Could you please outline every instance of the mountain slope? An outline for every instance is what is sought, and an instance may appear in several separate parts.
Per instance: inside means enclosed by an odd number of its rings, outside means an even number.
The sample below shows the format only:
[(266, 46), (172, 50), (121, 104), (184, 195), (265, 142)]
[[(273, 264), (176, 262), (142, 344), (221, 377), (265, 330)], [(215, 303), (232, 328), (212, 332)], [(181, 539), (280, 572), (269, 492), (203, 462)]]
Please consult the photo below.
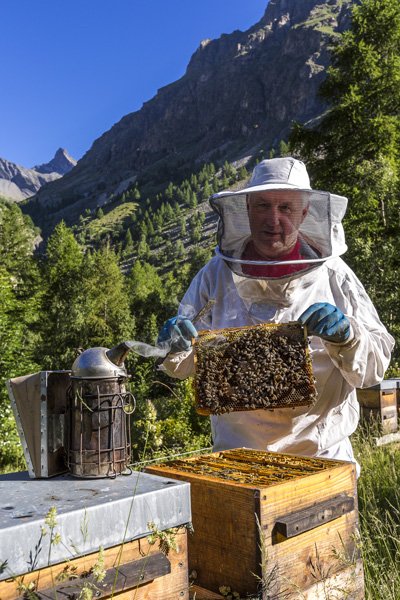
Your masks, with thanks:
[(269, 150), (287, 136), (293, 119), (304, 122), (321, 114), (324, 109), (316, 94), (329, 61), (329, 45), (333, 37), (347, 26), (350, 0), (270, 0), (262, 20), (245, 32), (237, 31), (213, 41), (205, 39), (190, 60), (186, 73), (181, 79), (163, 88), (137, 112), (127, 115), (97, 140), (71, 173), (41, 189), (28, 208), (37, 223), (49, 230), (62, 218), (73, 224), (83, 212), (105, 204), (138, 178), (144, 189), (179, 178), (208, 161), (233, 160), (256, 152), (260, 147)]

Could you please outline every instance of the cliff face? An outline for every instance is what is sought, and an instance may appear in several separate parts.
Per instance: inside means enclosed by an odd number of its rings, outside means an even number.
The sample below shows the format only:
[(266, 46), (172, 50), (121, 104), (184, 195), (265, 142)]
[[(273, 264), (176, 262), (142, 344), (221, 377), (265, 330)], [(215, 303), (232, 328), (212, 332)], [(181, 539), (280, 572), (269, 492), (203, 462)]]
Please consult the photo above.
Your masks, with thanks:
[(329, 62), (329, 44), (336, 35), (348, 26), (350, 0), (271, 0), (261, 20), (245, 32), (237, 31), (216, 40), (203, 40), (191, 59), (185, 74), (181, 79), (159, 90), (156, 96), (136, 112), (126, 116), (94, 142), (91, 148), (70, 173), (41, 189), (35, 200), (35, 214), (40, 214), (40, 207), (46, 207), (48, 220), (38, 219), (48, 228), (62, 217), (72, 223), (82, 211), (106, 203), (111, 194), (121, 191), (138, 176), (141, 181), (167, 182), (187, 166), (195, 169), (197, 163), (218, 159), (234, 160), (263, 148), (267, 150), (286, 137), (293, 120), (305, 122), (318, 116), (324, 109), (316, 94)]

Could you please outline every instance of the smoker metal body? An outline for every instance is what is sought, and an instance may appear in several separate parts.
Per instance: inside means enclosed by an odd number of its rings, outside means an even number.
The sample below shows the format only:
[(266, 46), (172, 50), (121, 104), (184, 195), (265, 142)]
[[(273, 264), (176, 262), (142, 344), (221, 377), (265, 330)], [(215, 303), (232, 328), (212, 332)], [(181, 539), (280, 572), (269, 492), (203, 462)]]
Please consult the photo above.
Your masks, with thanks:
[(134, 400), (133, 395), (126, 391), (123, 379), (116, 378), (112, 379), (73, 379), (69, 394), (67, 409), (68, 436), (67, 441), (67, 466), (71, 474), (80, 477), (114, 477), (121, 474), (128, 474), (132, 471), (128, 466), (131, 455), (130, 424), (130, 413), (133, 412)]
[(130, 415), (135, 409), (135, 400), (132, 394), (126, 391), (126, 382), (129, 378), (123, 362), (131, 347), (130, 342), (123, 342), (111, 350), (101, 347), (88, 349), (79, 355), (72, 366), (71, 373), (71, 386), (68, 394), (67, 411), (68, 432), (66, 453), (68, 470), (72, 475), (83, 478), (111, 477), (132, 472), (128, 466), (131, 456), (130, 425)]

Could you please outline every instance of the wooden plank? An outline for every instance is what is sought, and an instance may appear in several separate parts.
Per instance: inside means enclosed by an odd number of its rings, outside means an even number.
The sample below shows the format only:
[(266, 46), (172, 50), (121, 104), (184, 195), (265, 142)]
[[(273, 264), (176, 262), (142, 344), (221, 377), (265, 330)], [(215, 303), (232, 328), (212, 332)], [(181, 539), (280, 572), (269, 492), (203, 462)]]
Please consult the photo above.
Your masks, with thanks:
[[(165, 555), (160, 552), (144, 558), (126, 563), (117, 568), (111, 568), (106, 571), (104, 579), (99, 583), (92, 574), (85, 578), (85, 583), (93, 585), (93, 588), (96, 592), (95, 597), (100, 600), (108, 597), (111, 595), (117, 596), (119, 592), (144, 585), (171, 572), (170, 562)], [(82, 585), (79, 585), (75, 580), (58, 584), (53, 587), (46, 590), (36, 592), (37, 600), (60, 600), (74, 598), (78, 598), (82, 589)], [(23, 600), (25, 596), (18, 597), (18, 600)]]
[(188, 549), (190, 570), (195, 570), (198, 576), (196, 582), (207, 589), (218, 591), (220, 586), (228, 585), (239, 592), (246, 590), (254, 591), (256, 578), (252, 573), (259, 573), (259, 550), (256, 542), (257, 538), (257, 529), (254, 514), (256, 510), (254, 491), (244, 488), (233, 487), (227, 495), (225, 485), (222, 489), (217, 482), (208, 482), (206, 487), (202, 481), (193, 481), (191, 483), (192, 521), (194, 532), (189, 538)]
[[(232, 480), (225, 480), (218, 478), (218, 474), (214, 477), (209, 475), (198, 473), (182, 471), (164, 464), (162, 465), (154, 465), (146, 467), (145, 471), (148, 473), (179, 480), (188, 481), (200, 481), (211, 485), (216, 484), (221, 488), (225, 488), (227, 493), (232, 492), (232, 488), (254, 490), (254, 485), (249, 483), (236, 482)], [(277, 483), (279, 486), (280, 482)]]
[(389, 390), (387, 391), (381, 391), (380, 398), (380, 404), (382, 408), (392, 407), (397, 408), (396, 390)]
[(308, 508), (285, 515), (279, 518), (275, 524), (274, 531), (277, 535), (277, 542), (299, 535), (314, 528), (331, 521), (353, 510), (354, 510), (354, 498), (350, 497), (345, 494), (341, 494), (330, 499), (312, 506)]
[(257, 527), (254, 515), (256, 508), (256, 492), (253, 486), (206, 477), (199, 474), (180, 471), (174, 469), (152, 467), (145, 470), (151, 473), (191, 482), (191, 501), (193, 533), (188, 539), (189, 569), (197, 572), (196, 584), (210, 590), (217, 591), (221, 585), (228, 585), (240, 593), (255, 592), (257, 587), (256, 574), (260, 575), (259, 548), (257, 542)]
[(400, 432), (395, 432), (397, 433), (392, 433), (384, 435), (378, 438), (374, 438), (374, 439), (376, 446), (381, 446), (386, 445), (392, 443), (400, 443)]
[[(134, 600), (148, 600), (151, 592), (151, 600), (189, 600), (188, 564), (187, 555), (187, 530), (178, 528), (174, 530), (177, 550), (171, 549), (168, 555), (172, 572), (145, 585), (136, 586), (128, 591), (123, 591), (112, 596), (120, 600), (132, 600), (132, 589), (134, 590)], [(22, 577), (0, 582), (0, 600), (14, 600), (20, 595), (17, 591), (18, 584), (23, 583), (26, 587), (32, 582), (39, 591), (51, 588), (58, 584), (59, 579), (76, 569), (76, 573), (80, 575), (88, 573), (100, 557), (97, 552), (92, 554), (26, 574)], [(151, 546), (145, 537), (139, 540), (130, 541), (124, 544), (110, 548), (104, 551), (104, 569), (108, 569), (160, 553), (157, 543)], [(83, 584), (86, 577), (81, 577)]]
[(361, 406), (368, 408), (379, 408), (389, 406), (396, 406), (396, 389), (380, 391), (382, 390), (357, 389), (357, 398)]
[(361, 406), (361, 419), (364, 421), (378, 421), (379, 425), (381, 429), (384, 434), (388, 433), (392, 433), (397, 431), (398, 426), (397, 411), (395, 407), (375, 408), (369, 408)]
[(190, 589), (190, 600), (223, 600), (224, 596), (206, 589), (199, 587), (201, 586), (194, 585)]

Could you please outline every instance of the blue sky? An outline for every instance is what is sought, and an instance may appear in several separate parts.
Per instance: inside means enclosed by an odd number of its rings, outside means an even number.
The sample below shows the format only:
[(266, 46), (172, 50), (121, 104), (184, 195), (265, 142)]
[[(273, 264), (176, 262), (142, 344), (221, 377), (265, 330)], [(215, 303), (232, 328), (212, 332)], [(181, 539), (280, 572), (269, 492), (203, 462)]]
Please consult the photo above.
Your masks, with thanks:
[(89, 149), (93, 141), (128, 113), (139, 109), (143, 102), (153, 97), (157, 89), (183, 76), (190, 57), (204, 38), (215, 38), (238, 29), (245, 30), (261, 18), (269, 0), (6, 0), (1, 7), (0, 54), (2, 58), (0, 104), (0, 157), (27, 167), (50, 160), (59, 146), (65, 147), (77, 160)]

